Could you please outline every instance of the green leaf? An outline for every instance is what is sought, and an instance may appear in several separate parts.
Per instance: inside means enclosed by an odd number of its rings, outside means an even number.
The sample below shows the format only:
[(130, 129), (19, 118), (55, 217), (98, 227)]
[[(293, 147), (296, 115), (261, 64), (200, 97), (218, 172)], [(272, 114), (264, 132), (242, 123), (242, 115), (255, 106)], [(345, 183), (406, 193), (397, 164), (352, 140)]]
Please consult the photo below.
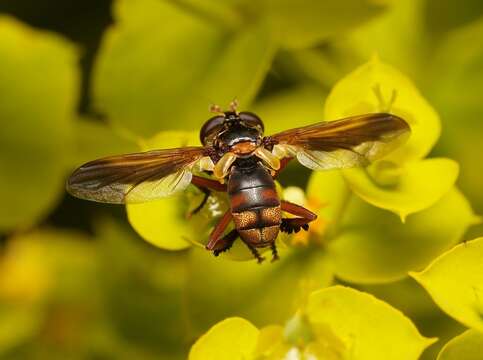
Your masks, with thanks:
[(72, 168), (76, 167), (83, 163), (94, 159), (112, 155), (125, 154), (139, 151), (139, 147), (136, 142), (118, 134), (115, 130), (104, 124), (91, 119), (80, 119), (74, 123), (75, 147), (72, 156)]
[[(441, 44), (434, 56), (434, 60), (429, 74), (427, 74), (430, 89), (437, 106), (446, 114), (458, 121), (456, 125), (461, 127), (461, 123), (480, 124), (476, 119), (461, 117), (461, 113), (481, 113), (482, 106), (481, 99), (478, 95), (483, 89), (483, 76), (481, 69), (483, 62), (483, 45), (479, 40), (483, 35), (483, 18), (450, 33)], [(441, 71), (445, 71), (445, 76), (441, 77)], [(465, 91), (454, 91), (454, 89), (464, 89)], [(447, 126), (453, 126), (449, 120)]]
[(259, 334), (259, 330), (249, 322), (241, 318), (228, 318), (219, 323), (214, 326), (198, 340), (191, 348), (188, 359), (191, 360), (243, 360), (252, 359), (252, 355), (255, 350)]
[(396, 360), (405, 360), (418, 359), (424, 349), (436, 340), (422, 337), (413, 323), (398, 310), (368, 294), (357, 291), (353, 289), (340, 286), (336, 286), (313, 292), (309, 298), (306, 312), (311, 324), (322, 324), (329, 327), (335, 335), (343, 341), (351, 357), (358, 360), (371, 360), (375, 359)]
[[(452, 31), (446, 36), (438, 48), (434, 56), (427, 79), (429, 90), (432, 95), (432, 101), (445, 120), (445, 131), (437, 152), (449, 154), (458, 161), (462, 170), (458, 183), (468, 196), (470, 196), (476, 209), (481, 212), (483, 208), (483, 191), (481, 191), (481, 180), (478, 174), (481, 164), (481, 135), (483, 131), (483, 123), (480, 119), (483, 109), (483, 103), (480, 95), (483, 91), (483, 44), (480, 40), (483, 36), (483, 17), (479, 20)], [(474, 233), (481, 234), (481, 230)], [(463, 89), (456, 92), (455, 89)]]
[(372, 1), (362, 0), (334, 0), (318, 1), (304, 0), (300, 1), (290, 0), (265, 0), (266, 12), (266, 16), (271, 26), (272, 30), (283, 45), (288, 48), (304, 48), (313, 46), (328, 38), (348, 31), (364, 22), (381, 13), (385, 7)]
[(224, 107), (234, 98), (238, 98), (244, 107), (248, 107), (259, 88), (270, 66), (275, 50), (275, 45), (265, 25), (255, 23), (242, 27), (240, 31), (229, 31), (215, 21), (210, 22), (171, 2), (155, 0), (117, 0), (115, 4), (116, 25), (111, 28), (103, 42), (94, 75), (94, 93), (97, 106), (108, 115), (112, 122), (138, 136), (150, 136), (163, 129), (189, 129), (198, 128), (204, 120), (210, 116), (208, 110), (210, 103), (217, 103)]
[(463, 6), (451, 0), (428, 0), (425, 5), (425, 20), (428, 31), (435, 35), (439, 35), (450, 31), (480, 18), (483, 11), (483, 3), (478, 0), (466, 0)]
[(351, 190), (356, 194), (369, 203), (380, 208), (389, 210), (398, 214), (404, 222), (408, 215), (426, 209), (435, 203), (452, 188), (457, 178), (459, 167), (455, 161), (443, 158), (435, 158), (408, 163), (401, 167), (389, 162), (377, 162), (369, 171), (359, 168), (343, 170), (344, 176)]
[[(188, 275), (186, 258), (187, 252), (176, 252), (158, 251), (141, 240), (123, 222), (108, 218), (99, 218), (95, 228), (100, 259), (97, 277), (104, 295), (103, 302), (108, 310), (111, 323), (123, 344), (131, 344), (143, 349), (151, 349), (164, 354), (163, 359), (174, 358), (174, 352), (186, 352), (186, 342), (187, 328), (179, 325), (191, 322), (191, 310), (187, 312), (187, 307), (186, 285)], [(162, 326), (152, 326), (152, 324), (162, 324)]]
[(438, 355), (437, 360), (481, 360), (481, 349), (483, 349), (483, 334), (480, 332), (472, 329), (466, 331), (460, 335), (454, 338), (447, 343)]
[(343, 280), (360, 283), (373, 283), (393, 281), (405, 277), (408, 271), (423, 268), (438, 255), (459, 241), (470, 224), (474, 224), (477, 220), (468, 202), (462, 194), (455, 189), (451, 190), (430, 208), (409, 216), (405, 225), (393, 214), (370, 205), (353, 195), (346, 180), (339, 171), (312, 172), (307, 189), (307, 203), (310, 209), (317, 213), (318, 217), (309, 230), (320, 243), (328, 242), (329, 256), (334, 263), (336, 275)]
[(74, 297), (86, 291), (81, 287), (89, 282), (88, 273), (93, 270), (96, 257), (89, 241), (91, 239), (80, 232), (43, 229), (15, 236), (9, 240), (2, 266), (3, 270), (1, 276), (2, 289), (6, 293), (20, 291), (25, 291), (31, 294), (23, 298), (37, 298), (49, 291), (55, 291), (58, 298), (63, 294)]
[(440, 122), (437, 114), (407, 77), (394, 68), (381, 62), (378, 58), (374, 57), (371, 61), (361, 66), (339, 81), (333, 88), (327, 99), (325, 107), (325, 118), (332, 120), (349, 116), (374, 112), (389, 111), (405, 119), (411, 127), (411, 135), (407, 143), (388, 155), (384, 159), (398, 163), (421, 159), (427, 155), (440, 135)]
[(35, 308), (28, 309), (14, 308), (3, 309), (0, 313), (0, 354), (2, 355), (29, 340), (35, 336), (41, 328), (41, 323), (42, 317), (39, 311)]
[(411, 276), (419, 282), (428, 292), (439, 307), (449, 315), (466, 326), (482, 331), (483, 329), (483, 237), (478, 239), (460, 244), (456, 246), (439, 257), (423, 271), (419, 273), (411, 273)]
[(79, 75), (77, 69), (78, 53), (71, 43), (53, 34), (34, 30), (10, 18), (4, 16), (0, 18), (0, 117), (2, 121), (2, 129), (0, 133), (0, 197), (4, 206), (0, 207), (0, 232), (20, 227), (28, 227), (43, 218), (55, 205), (63, 192), (63, 183), (70, 149), (71, 121), (74, 117), (78, 98)]
[[(211, 326), (216, 318), (227, 317), (231, 314), (268, 323), (272, 322), (273, 316), (277, 316), (282, 312), (282, 320), (287, 313), (291, 313), (290, 305), (294, 302), (285, 302), (285, 298), (281, 302), (273, 303), (273, 298), (266, 295), (271, 292), (271, 287), (278, 285), (278, 279), (283, 278), (280, 282), (285, 285), (285, 275), (291, 276), (291, 273), (283, 274), (277, 274), (280, 264), (286, 262), (284, 256), (279, 263), (258, 265), (255, 261), (232, 261), (227, 257), (231, 251), (222, 254), (218, 257), (215, 257), (204, 249), (194, 247), (189, 253), (189, 275), (187, 287), (188, 291), (189, 306), (195, 317), (196, 331), (206, 331), (207, 327)], [(215, 319), (213, 313), (205, 311), (214, 300), (217, 304), (213, 311), (217, 314)], [(267, 302), (266, 307), (260, 310), (260, 302)], [(251, 299), (248, 308), (247, 299)], [(290, 304), (284, 308), (283, 308), (283, 304)], [(256, 296), (263, 292), (263, 296)], [(287, 287), (282, 289), (287, 292)], [(286, 297), (292, 299), (290, 295)]]
[(339, 170), (332, 170), (328, 171), (316, 171), (311, 174), (307, 187), (307, 201), (310, 209), (316, 213), (319, 217), (310, 225), (310, 230), (319, 234), (320, 236), (331, 235), (336, 231), (340, 223), (352, 194), (344, 178)]
[(427, 51), (434, 44), (429, 44), (426, 36), (426, 30), (424, 26), (424, 8), (425, 2), (420, 0), (407, 0), (405, 1), (391, 1), (391, 5), (386, 12), (373, 21), (367, 23), (356, 29), (344, 38), (338, 38), (335, 47), (339, 49), (341, 61), (344, 61), (344, 56), (350, 58), (344, 62), (364, 61), (374, 54), (378, 54), (380, 58), (396, 67), (410, 76), (419, 80), (427, 75), (428, 67), (433, 66)]
[[(260, 324), (281, 323), (293, 315), (294, 304), (300, 303), (300, 298), (311, 290), (329, 286), (333, 280), (333, 268), (326, 254), (313, 248), (295, 249), (287, 249), (279, 243), (280, 260), (270, 264), (270, 252), (266, 253), (267, 260), (260, 266), (252, 257), (244, 259), (250, 261), (233, 261), (235, 256), (230, 254), (232, 250), (215, 257), (204, 249), (195, 247), (189, 252), (190, 258), (190, 273), (188, 287), (188, 294), (190, 301), (189, 307), (196, 316), (196, 323), (199, 329), (203, 331), (212, 324), (213, 316), (212, 312), (206, 312), (206, 308), (215, 300), (217, 304), (215, 311), (218, 317), (233, 314), (255, 321)], [(234, 246), (238, 243), (246, 251), (246, 245), (238, 239)]]
[(297, 87), (294, 89), (279, 92), (274, 95), (262, 98), (262, 100), (254, 104), (253, 110), (263, 121), (265, 125), (265, 133), (268, 135), (291, 128), (313, 124), (322, 120), (323, 112), (323, 102), (326, 94), (318, 87), (306, 85)]
[(245, 25), (248, 20), (246, 17), (246, 12), (249, 4), (244, 0), (180, 0), (175, 3), (185, 11), (204, 20), (204, 21), (213, 23), (232, 31), (239, 30), (240, 27)]
[(388, 212), (371, 206), (355, 197), (351, 199), (346, 209), (339, 233), (329, 244), (330, 257), (334, 261), (336, 276), (347, 281), (359, 283), (381, 283), (393, 281), (403, 278), (408, 272), (421, 269), (428, 265), (434, 258), (461, 240), (466, 230), (476, 219), (468, 202), (457, 189), (453, 189), (431, 207), (418, 213), (411, 215), (404, 224), (394, 215)]

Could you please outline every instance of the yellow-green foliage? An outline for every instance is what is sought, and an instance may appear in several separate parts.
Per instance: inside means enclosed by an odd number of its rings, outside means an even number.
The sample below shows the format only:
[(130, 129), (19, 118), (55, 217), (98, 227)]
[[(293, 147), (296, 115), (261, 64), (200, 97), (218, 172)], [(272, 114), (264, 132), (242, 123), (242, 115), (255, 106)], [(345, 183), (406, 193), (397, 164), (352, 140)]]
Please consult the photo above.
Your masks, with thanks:
[[(483, 130), (483, 8), (481, 1), (390, 0), (259, 0), (113, 0), (113, 22), (103, 35), (90, 73), (89, 112), (78, 114), (82, 48), (58, 34), (34, 28), (9, 16), (0, 16), (0, 233), (5, 240), (0, 260), (0, 359), (107, 359), (274, 360), (278, 359), (343, 360), (480, 359), (483, 342), (483, 238), (467, 241), (482, 234), (478, 214), (483, 212), (481, 165)], [(71, 170), (89, 160), (108, 155), (199, 144), (198, 129), (211, 115), (207, 109), (212, 102), (225, 106), (236, 97), (244, 109), (256, 112), (265, 121), (267, 134), (294, 127), (370, 112), (389, 111), (406, 119), (413, 130), (408, 142), (386, 157), (364, 168), (312, 173), (297, 164), (290, 165), (278, 180), (278, 192), (283, 198), (304, 205), (319, 215), (308, 231), (278, 238), (281, 261), (258, 266), (241, 240), (217, 259), (203, 248), (214, 225), (228, 206), (226, 194), (215, 194), (199, 214), (188, 216), (204, 196), (195, 188), (151, 203), (114, 207), (98, 206), (71, 199), (59, 211), (89, 225), (92, 231), (62, 228), (49, 217), (65, 195), (63, 183)], [(90, 115), (102, 114), (102, 121)]]
[(0, 132), (0, 162), (1, 166), (0, 185), (0, 197), (4, 204), (0, 208), (0, 231), (27, 227), (38, 221), (50, 211), (59, 197), (67, 165), (68, 152), (59, 150), (68, 148), (72, 133), (74, 114), (79, 88), (78, 71), (76, 67), (78, 59), (77, 52), (73, 45), (56, 35), (36, 32), (25, 27), (13, 19), (4, 16), (0, 18), (0, 91), (1, 95), (0, 106), (2, 128)]
[[(381, 359), (385, 358), (406, 360), (417, 359), (424, 349), (436, 340), (422, 337), (412, 323), (400, 312), (381, 301), (369, 295), (349, 288), (336, 286), (313, 292), (309, 297), (307, 302), (286, 325), (285, 329), (278, 330), (270, 326), (257, 332), (253, 326), (245, 320), (234, 318), (228, 319), (214, 326), (194, 344), (190, 353), (189, 360), (215, 359), (281, 359), (287, 358), (320, 359)], [(221, 342), (222, 346), (215, 346)]]

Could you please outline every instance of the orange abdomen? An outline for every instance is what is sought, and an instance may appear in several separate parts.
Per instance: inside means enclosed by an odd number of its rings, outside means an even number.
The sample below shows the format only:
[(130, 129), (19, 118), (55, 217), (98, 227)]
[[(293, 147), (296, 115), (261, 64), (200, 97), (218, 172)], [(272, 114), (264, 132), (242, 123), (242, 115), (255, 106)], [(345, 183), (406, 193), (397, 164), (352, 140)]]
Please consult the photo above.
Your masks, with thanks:
[(261, 247), (270, 246), (275, 240), (279, 233), (281, 218), (280, 200), (276, 191), (273, 179), (267, 170), (259, 163), (255, 167), (247, 169), (233, 167), (228, 182), (228, 194), (230, 198), (231, 210), (235, 225), (243, 241), (252, 246), (257, 247)]

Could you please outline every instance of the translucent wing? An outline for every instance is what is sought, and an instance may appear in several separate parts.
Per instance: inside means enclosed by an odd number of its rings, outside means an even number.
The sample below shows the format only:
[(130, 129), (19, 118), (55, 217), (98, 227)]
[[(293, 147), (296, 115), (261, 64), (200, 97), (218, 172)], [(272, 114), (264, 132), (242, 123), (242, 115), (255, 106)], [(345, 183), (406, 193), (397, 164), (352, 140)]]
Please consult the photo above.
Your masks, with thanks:
[(187, 187), (191, 181), (192, 177), (191, 168), (204, 157), (204, 147), (185, 147), (173, 149), (160, 150), (109, 157), (93, 161), (85, 164), (73, 172), (67, 183), (67, 189), (72, 195), (84, 199), (108, 203), (140, 203), (168, 196)]
[(275, 144), (273, 153), (280, 158), (287, 157), (296, 157), (301, 164), (313, 170), (321, 170), (337, 168), (345, 168), (366, 165), (372, 161), (382, 157), (406, 141), (410, 132), (408, 124), (402, 119), (394, 115), (383, 113), (375, 113), (351, 117), (335, 121), (323, 122), (308, 126), (289, 130), (271, 136)]

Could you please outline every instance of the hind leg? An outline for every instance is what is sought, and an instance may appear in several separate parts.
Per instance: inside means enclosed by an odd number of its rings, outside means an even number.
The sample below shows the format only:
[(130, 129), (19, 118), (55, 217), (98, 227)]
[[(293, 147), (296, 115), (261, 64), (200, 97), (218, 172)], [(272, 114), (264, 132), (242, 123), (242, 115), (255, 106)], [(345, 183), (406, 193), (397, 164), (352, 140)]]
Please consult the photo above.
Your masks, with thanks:
[(233, 228), (233, 230), (226, 234), (220, 239), (217, 242), (213, 250), (213, 252), (214, 256), (218, 256), (220, 253), (228, 251), (232, 246), (234, 241), (237, 239), (239, 235), (237, 230)]
[(317, 218), (317, 215), (313, 213), (309, 210), (299, 205), (291, 203), (286, 201), (281, 201), (281, 210), (299, 217), (295, 218), (283, 218), (279, 229), (283, 232), (290, 233), (294, 232), (296, 233), (303, 229), (307, 231), (309, 228), (309, 223), (313, 221)]
[(216, 247), (218, 242), (222, 240), (223, 238), (223, 234), (227, 228), (232, 219), (232, 215), (230, 211), (228, 209), (219, 221), (217, 225), (215, 227), (210, 235), (209, 241), (205, 248), (208, 250), (214, 250)]
[(278, 250), (277, 252), (277, 250), (275, 241), (274, 241), (271, 246), (272, 254), (272, 258), (271, 262), (273, 262), (277, 260), (279, 260)]
[(265, 259), (266, 258), (262, 257), (256, 248), (246, 242), (244, 242), (249, 249), (252, 253), (255, 258), (260, 265)]

